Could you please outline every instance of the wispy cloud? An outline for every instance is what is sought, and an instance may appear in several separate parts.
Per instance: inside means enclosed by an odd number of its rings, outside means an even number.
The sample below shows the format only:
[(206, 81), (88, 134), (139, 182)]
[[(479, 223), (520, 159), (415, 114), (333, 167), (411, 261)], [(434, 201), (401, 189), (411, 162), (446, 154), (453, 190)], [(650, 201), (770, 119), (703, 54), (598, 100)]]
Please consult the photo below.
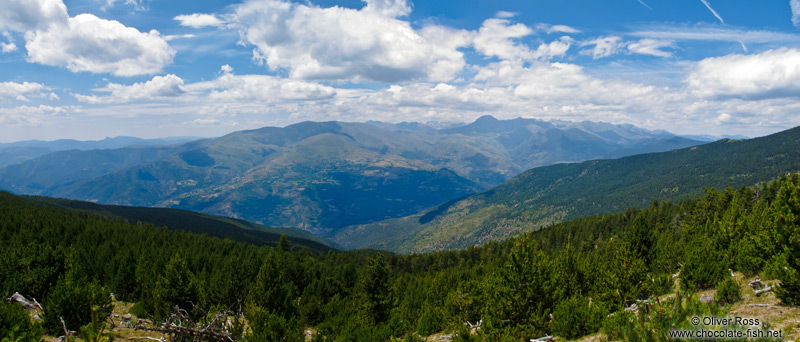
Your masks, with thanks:
[(673, 47), (673, 42), (668, 40), (642, 39), (637, 42), (632, 42), (628, 44), (627, 48), (630, 52), (640, 54), (662, 57), (671, 57), (673, 53), (666, 51), (661, 50), (664, 48)]
[(106, 4), (100, 8), (104, 11), (106, 11), (110, 8), (116, 6), (116, 3), (120, 2), (131, 7), (135, 11), (140, 12), (148, 10), (148, 7), (143, 0), (106, 0)]
[(594, 59), (609, 57), (620, 53), (631, 54), (638, 54), (662, 57), (671, 57), (672, 53), (661, 49), (674, 47), (674, 42), (670, 40), (662, 40), (649, 38), (641, 39), (638, 41), (626, 41), (622, 38), (618, 36), (606, 36), (587, 41), (581, 42), (580, 46), (585, 47), (590, 46), (591, 48), (582, 50), (580, 53), (586, 55), (592, 55)]
[(215, 15), (211, 14), (193, 13), (195, 14), (183, 15), (174, 16), (173, 20), (179, 21), (181, 26), (196, 28), (209, 27), (217, 27), (223, 25), (224, 23), (220, 18)]
[(722, 17), (713, 9), (708, 1), (709, 0), (701, 0), (701, 1), (711, 12), (720, 22), (724, 24), (724, 21)]
[(639, 3), (651, 10), (653, 9), (642, 0), (637, 0)]
[(7, 43), (3, 42), (0, 42), (0, 50), (4, 53), (12, 52), (17, 50), (17, 47), (13, 38), (9, 32), (5, 31), (3, 33), (2, 31), (2, 36), (8, 41)]
[(497, 11), (494, 16), (498, 18), (501, 18), (506, 19), (515, 17), (517, 14), (518, 13), (507, 11)]
[(626, 34), (630, 36), (659, 39), (680, 40), (717, 41), (756, 43), (762, 44), (767, 43), (796, 43), (800, 42), (800, 35), (796, 34), (778, 32), (761, 30), (747, 30), (743, 29), (722, 27), (705, 24), (698, 25), (652, 25), (643, 27)]
[(797, 27), (800, 27), (800, 0), (791, 0), (790, 3), (791, 8), (792, 12), (792, 20), (793, 24)]
[(596, 59), (607, 57), (617, 54), (620, 49), (624, 48), (626, 44), (625, 44), (620, 36), (607, 36), (601, 37), (588, 41), (582, 42), (580, 46), (592, 46), (592, 48), (581, 51), (582, 54), (591, 55)]
[(582, 31), (578, 29), (565, 25), (552, 25), (544, 23), (535, 24), (535, 28), (540, 31), (543, 31), (549, 34), (556, 33), (563, 33), (572, 34), (581, 33)]

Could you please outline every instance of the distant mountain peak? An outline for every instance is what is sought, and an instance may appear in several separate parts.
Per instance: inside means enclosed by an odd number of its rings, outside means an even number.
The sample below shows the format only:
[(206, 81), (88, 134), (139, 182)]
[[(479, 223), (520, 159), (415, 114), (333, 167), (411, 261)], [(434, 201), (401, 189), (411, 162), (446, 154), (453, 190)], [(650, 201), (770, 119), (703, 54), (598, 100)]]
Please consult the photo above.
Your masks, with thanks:
[(500, 121), (491, 115), (484, 115), (480, 117), (473, 123), (495, 122), (496, 122)]

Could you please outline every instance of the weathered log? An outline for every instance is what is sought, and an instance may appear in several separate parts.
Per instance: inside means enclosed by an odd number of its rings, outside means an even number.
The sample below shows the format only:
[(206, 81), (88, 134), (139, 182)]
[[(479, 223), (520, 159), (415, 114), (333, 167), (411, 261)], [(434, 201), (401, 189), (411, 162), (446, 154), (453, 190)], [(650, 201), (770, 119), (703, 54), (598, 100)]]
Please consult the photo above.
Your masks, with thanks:
[(139, 324), (134, 325), (133, 328), (139, 330), (157, 332), (169, 336), (171, 341), (174, 338), (196, 342), (205, 342), (209, 341), (218, 342), (232, 342), (241, 339), (241, 336), (235, 336), (226, 330), (222, 321), (227, 321), (227, 317), (228, 311), (217, 312), (211, 320), (207, 323), (202, 325), (194, 322), (187, 311), (175, 306), (174, 311), (160, 326), (145, 326), (140, 323), (144, 320), (139, 320)]
[(757, 278), (749, 282), (749, 286), (755, 290), (758, 290), (766, 286), (766, 285), (761, 279)]
[(756, 296), (760, 296), (763, 293), (771, 291), (773, 288), (772, 286), (768, 286), (756, 291), (755, 289), (754, 293)]
[(548, 342), (555, 341), (555, 339), (553, 336), (547, 335), (549, 336), (546, 336), (534, 339), (531, 339), (530, 342)]
[(16, 291), (12, 296), (5, 300), (8, 302), (16, 302), (21, 304), (25, 309), (30, 310), (41, 310), (42, 308), (36, 300), (31, 301), (27, 299)]
[(749, 286), (754, 289), (754, 295), (759, 296), (763, 293), (771, 291), (773, 287), (766, 284), (760, 279), (757, 278), (749, 282)]

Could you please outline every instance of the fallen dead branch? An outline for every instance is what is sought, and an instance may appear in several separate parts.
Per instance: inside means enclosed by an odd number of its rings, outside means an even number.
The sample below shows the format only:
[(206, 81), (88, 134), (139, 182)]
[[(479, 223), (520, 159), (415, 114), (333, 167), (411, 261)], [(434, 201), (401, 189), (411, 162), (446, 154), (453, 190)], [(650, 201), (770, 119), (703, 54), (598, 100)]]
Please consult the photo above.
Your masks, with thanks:
[(242, 339), (242, 336), (234, 335), (227, 331), (226, 323), (228, 315), (233, 313), (228, 310), (217, 312), (213, 317), (202, 324), (195, 322), (186, 311), (175, 306), (174, 311), (160, 326), (148, 326), (141, 324), (136, 324), (132, 326), (135, 329), (145, 331), (157, 332), (169, 336), (169, 340), (174, 340), (198, 342), (204, 342), (208, 341), (219, 342), (232, 342)]

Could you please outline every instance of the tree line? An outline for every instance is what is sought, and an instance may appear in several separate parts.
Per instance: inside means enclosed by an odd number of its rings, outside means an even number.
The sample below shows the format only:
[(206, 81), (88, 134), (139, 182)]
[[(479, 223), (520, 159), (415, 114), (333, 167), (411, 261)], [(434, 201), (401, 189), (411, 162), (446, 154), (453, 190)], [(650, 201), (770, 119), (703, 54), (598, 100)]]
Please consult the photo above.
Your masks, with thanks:
[[(242, 338), (251, 341), (304, 341), (304, 330), (313, 326), (315, 341), (376, 341), (398, 339), (412, 340), (441, 331), (454, 332), (454, 340), (517, 341), (553, 334), (571, 339), (602, 330), (612, 338), (626, 307), (641, 300), (676, 291), (673, 276), (677, 274), (680, 291), (692, 292), (731, 282), (729, 270), (781, 280), (775, 294), (787, 305), (800, 305), (800, 176), (793, 174), (751, 187), (719, 191), (710, 189), (697, 198), (676, 203), (655, 201), (647, 208), (581, 218), (506, 240), (454, 251), (406, 255), (371, 250), (318, 253), (294, 246), (284, 236), (277, 247), (259, 246), (194, 234), (170, 231), (165, 228), (47, 206), (5, 192), (0, 195), (0, 291), (5, 299), (16, 291), (43, 304), (42, 323), (32, 322), (12, 304), (0, 303), (0, 338), (9, 337), (15, 341), (39, 341), (42, 332), (58, 335), (63, 329), (62, 323), (75, 332), (92, 323), (92, 315), (109, 315), (112, 292), (116, 299), (135, 303), (132, 313), (162, 321), (178, 306), (199, 321), (212, 310), (241, 311), (250, 328)], [(467, 324), (481, 326), (475, 332)]]

